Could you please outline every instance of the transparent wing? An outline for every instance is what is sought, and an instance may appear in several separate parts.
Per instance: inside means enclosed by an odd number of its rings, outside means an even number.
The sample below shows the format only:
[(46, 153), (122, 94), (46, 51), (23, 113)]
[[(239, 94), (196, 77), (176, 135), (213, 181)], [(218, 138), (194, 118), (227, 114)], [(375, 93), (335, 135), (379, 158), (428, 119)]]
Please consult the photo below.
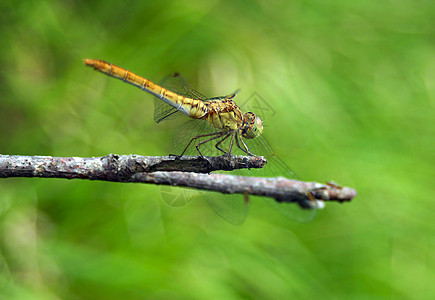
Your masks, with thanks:
[[(286, 178), (299, 180), (299, 177), (295, 173), (273, 150), (266, 138), (262, 135), (256, 139), (250, 140), (244, 140), (253, 154), (265, 156), (267, 160), (267, 164), (261, 169), (249, 169), (235, 170), (236, 175), (266, 177), (276, 177), (281, 176)], [(283, 215), (288, 218), (301, 223), (306, 223), (312, 221), (317, 215), (316, 203), (312, 203), (308, 193), (307, 195), (298, 199), (299, 203), (279, 202), (271, 198), (265, 198), (267, 202)], [(311, 208), (302, 208), (304, 207), (313, 207)]]
[[(191, 88), (190, 84), (187, 81), (183, 76), (175, 72), (161, 81), (159, 85), (173, 92), (188, 98), (199, 99), (205, 101), (207, 100), (207, 97)], [(167, 120), (176, 119), (185, 115), (174, 108), (167, 104), (163, 101), (159, 99), (155, 98), (154, 101), (155, 108), (154, 113), (154, 121), (157, 123)]]
[[(248, 211), (248, 205), (240, 195), (224, 195), (220, 193), (188, 190), (184, 189), (178, 192), (171, 189), (162, 191), (162, 198), (164, 202), (172, 206), (182, 206), (187, 204), (189, 200), (199, 194), (204, 198), (212, 209), (220, 216), (232, 224), (239, 225), (245, 221)], [(175, 154), (181, 154), (185, 149), (192, 138), (216, 132), (216, 129), (204, 120), (191, 119), (186, 122), (176, 127), (173, 137), (173, 147)], [(207, 97), (191, 88), (188, 82), (181, 75), (176, 73), (169, 76), (162, 81), (160, 85), (165, 88), (180, 95), (191, 98), (207, 101)], [(157, 123), (167, 120), (175, 119), (186, 116), (174, 108), (159, 99), (155, 98), (155, 104), (154, 119)], [(202, 145), (200, 149), (208, 156), (218, 156), (224, 154), (215, 148), (216, 143), (210, 142)], [(191, 143), (191, 144), (184, 154), (194, 156), (198, 155), (195, 145), (206, 138), (201, 138)], [(212, 99), (220, 99), (225, 97), (216, 97)]]
[[(248, 204), (244, 199), (242, 195), (231, 195), (214, 192), (207, 192), (201, 191), (200, 193), (206, 200), (211, 208), (220, 216), (229, 222), (235, 225), (241, 225), (245, 220), (248, 213)], [(192, 138), (211, 133), (216, 132), (216, 129), (207, 122), (203, 120), (192, 119), (177, 127), (173, 136), (173, 148), (177, 155), (178, 154), (182, 153)], [(203, 144), (200, 148), (201, 153), (206, 156), (219, 156), (223, 154), (215, 146), (216, 142), (212, 141), (211, 142)], [(195, 145), (202, 140), (207, 139), (205, 138), (200, 138), (191, 143), (185, 153), (185, 155), (199, 155)]]
[(212, 193), (216, 195), (211, 195), (207, 196), (206, 200), (210, 207), (220, 216), (232, 224), (237, 225), (241, 225), (246, 219), (248, 214), (249, 204), (248, 202), (244, 200), (242, 195), (225, 195), (216, 193)]
[[(252, 153), (266, 157), (268, 162), (264, 168), (260, 169), (244, 169), (232, 171), (230, 174), (246, 176), (271, 177), (282, 176), (291, 179), (299, 179), (296, 175), (276, 154), (264, 136), (264, 135), (252, 140), (244, 140)], [(202, 141), (210, 138), (209, 134), (216, 132), (215, 128), (207, 122), (203, 120), (190, 119), (190, 120), (177, 127), (173, 136), (173, 147), (175, 154), (194, 155), (199, 155), (195, 146)], [(243, 223), (247, 216), (248, 210), (248, 202), (244, 199), (243, 195), (226, 195), (218, 193), (201, 191), (196, 193), (201, 194), (207, 201), (210, 206), (217, 214), (225, 219), (230, 223), (238, 225)], [(278, 202), (273, 199), (266, 198), (269, 203), (281, 213), (285, 216), (299, 222), (310, 222), (316, 215), (316, 209), (302, 209), (301, 206), (294, 203)], [(190, 84), (178, 73), (170, 75), (161, 82), (161, 86), (186, 97), (207, 101), (207, 97), (191, 88)], [(174, 119), (185, 115), (165, 103), (159, 99), (155, 99), (155, 113), (154, 118), (157, 123), (166, 120)], [(191, 190), (187, 193), (177, 194), (178, 198), (173, 200), (174, 195), (170, 193), (165, 194), (165, 202), (174, 206), (185, 205), (182, 203), (188, 203), (188, 199), (194, 196), (195, 192)], [(200, 152), (205, 156), (219, 156), (225, 154), (214, 147), (219, 140), (218, 139), (199, 145)], [(239, 149), (234, 142), (231, 152), (232, 155), (247, 155), (243, 151)], [(225, 150), (229, 149), (230, 140), (229, 138), (219, 146)], [(226, 96), (209, 98), (215, 100), (225, 98)], [(308, 194), (306, 198), (300, 201), (310, 201)], [(194, 137), (201, 137), (196, 139), (189, 144)], [(238, 92), (236, 90), (232, 97)]]
[(167, 89), (183, 96), (195, 99), (199, 99), (205, 101), (208, 99), (206, 96), (199, 92), (193, 89), (188, 82), (181, 74), (177, 73), (173, 73), (165, 78), (160, 83), (161, 86), (167, 88)]
[[(291, 179), (299, 179), (293, 170), (275, 153), (267, 140), (263, 135), (254, 140), (245, 140), (252, 153), (265, 156), (268, 162), (264, 168), (258, 169), (244, 169), (234, 170), (230, 172), (216, 172), (244, 176), (269, 177), (276, 177), (281, 176)], [(217, 193), (201, 192), (215, 212), (219, 215), (231, 223), (236, 224), (240, 224), (245, 220), (248, 210), (248, 205), (242, 195), (226, 195)], [(295, 221), (303, 223), (309, 222), (313, 220), (317, 214), (317, 210), (308, 195), (299, 199), (300, 205), (296, 203), (282, 202), (278, 202), (274, 199), (270, 198), (264, 198), (273, 207), (286, 217)], [(201, 120), (191, 120), (176, 128), (173, 138), (173, 147), (178, 155), (182, 153), (192, 138), (213, 132), (214, 128), (208, 123)], [(215, 147), (217, 141), (211, 141), (200, 146), (201, 153), (206, 156), (219, 156), (224, 154)], [(199, 155), (195, 146), (201, 139), (197, 139), (195, 142), (191, 143), (186, 151), (186, 155)], [(247, 155), (233, 144), (232, 155)], [(222, 144), (222, 149), (228, 149), (230, 141), (229, 139)], [(311, 209), (306, 209), (301, 207), (314, 207)]]
[(155, 97), (154, 102), (155, 107), (154, 114), (154, 120), (156, 123), (160, 123), (162, 121), (176, 119), (185, 116), (185, 115), (176, 109), (171, 106), (167, 104), (163, 101)]
[[(195, 156), (199, 155), (199, 154), (195, 146), (198, 143), (205, 140), (208, 137), (198, 138), (194, 140), (189, 144), (190, 141), (196, 137), (198, 137), (209, 134), (217, 132), (216, 128), (206, 121), (198, 119), (191, 119), (178, 126), (175, 130), (173, 136), (173, 148), (176, 154), (181, 154), (185, 150), (184, 155), (190, 155)], [(219, 156), (223, 154), (222, 152), (218, 151), (215, 147), (216, 141), (211, 141), (200, 146), (199, 148), (201, 152), (205, 156)], [(189, 147), (186, 149), (187, 145)]]
[[(265, 156), (268, 162), (264, 168), (258, 169), (243, 169), (230, 171), (230, 174), (244, 176), (269, 177), (276, 177), (281, 176), (291, 179), (299, 179), (293, 170), (279, 158), (264, 136), (261, 136), (256, 139), (250, 140), (244, 140), (252, 153)], [(215, 193), (209, 193), (201, 192), (215, 212), (219, 215), (233, 224), (241, 224), (246, 217), (248, 209), (247, 204), (244, 200), (243, 195), (226, 195)], [(303, 223), (309, 222), (313, 220), (317, 213), (317, 209), (306, 209), (301, 207), (308, 207), (313, 206), (308, 194), (299, 200), (301, 204), (285, 202), (278, 202), (274, 199), (270, 198), (264, 198), (273, 207), (286, 217), (295, 221)], [(202, 120), (191, 120), (176, 128), (173, 137), (173, 148), (178, 155), (183, 152), (192, 138), (212, 132), (217, 130), (207, 123)], [(211, 141), (200, 146), (201, 153), (206, 156), (219, 156), (224, 154), (214, 147), (218, 141)], [(195, 145), (204, 138), (198, 139), (191, 143), (185, 153), (187, 155), (198, 155)], [(234, 155), (247, 155), (234, 145), (231, 154)], [(229, 149), (229, 138), (221, 145), (223, 149)], [(227, 174), (229, 172), (218, 172)]]

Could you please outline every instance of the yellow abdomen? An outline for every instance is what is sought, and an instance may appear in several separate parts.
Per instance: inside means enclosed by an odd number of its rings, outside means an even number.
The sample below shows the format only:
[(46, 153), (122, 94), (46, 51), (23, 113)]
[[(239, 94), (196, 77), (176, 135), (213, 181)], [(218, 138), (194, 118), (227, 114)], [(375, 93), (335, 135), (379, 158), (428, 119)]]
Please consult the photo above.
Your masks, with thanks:
[(201, 118), (205, 116), (207, 112), (207, 109), (202, 100), (189, 98), (179, 95), (160, 86), (143, 77), (137, 75), (127, 70), (107, 62), (101, 60), (91, 59), (84, 59), (85, 64), (92, 67), (96, 70), (113, 77), (120, 79), (141, 89), (159, 98), (169, 105), (175, 108), (184, 114), (192, 118)]

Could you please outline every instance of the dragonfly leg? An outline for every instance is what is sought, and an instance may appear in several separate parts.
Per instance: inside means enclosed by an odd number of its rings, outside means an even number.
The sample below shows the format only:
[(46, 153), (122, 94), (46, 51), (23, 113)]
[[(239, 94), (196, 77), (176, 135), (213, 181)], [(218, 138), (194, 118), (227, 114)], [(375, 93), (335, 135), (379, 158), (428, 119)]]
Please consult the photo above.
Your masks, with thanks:
[(221, 143), (225, 141), (230, 135), (232, 133), (228, 133), (228, 134), (217, 143), (216, 143), (215, 147), (220, 151), (224, 153), (224, 155), (227, 154), (229, 159), (229, 155), (228, 155), (231, 151), (231, 147), (229, 150), (229, 152), (228, 152), (224, 150), (219, 147)]
[[(244, 152), (251, 156), (255, 156), (255, 154), (251, 153), (251, 152), (239, 133), (237, 133), (237, 136), (236, 143), (239, 149), (240, 149)], [(240, 146), (239, 139), (242, 144), (243, 146), (243, 148)]]
[(229, 148), (228, 154), (227, 155), (227, 159), (229, 159), (231, 154), (232, 147), (233, 147), (235, 132), (232, 132), (231, 137)]
[[(194, 140), (204, 137), (207, 137), (212, 136), (213, 138), (206, 140), (212, 140), (220, 137), (224, 134), (221, 132), (215, 132), (213, 133), (201, 135), (199, 135), (197, 136), (192, 138), (187, 145), (183, 151), (180, 155), (179, 157), (182, 157), (189, 147)], [(196, 145), (196, 147), (198, 151), (201, 156), (202, 158), (203, 156), (199, 150), (198, 147), (198, 145)], [(213, 137), (214, 136), (216, 137)]]
[[(206, 143), (219, 138), (223, 136), (226, 133), (224, 132), (219, 132), (217, 136), (209, 138), (209, 139), (202, 141), (197, 144), (196, 143), (196, 148), (198, 152), (201, 156), (202, 157), (204, 158), (202, 154), (199, 149), (200, 146)], [(228, 136), (228, 133), (227, 136), (226, 136), (221, 140), (225, 140)], [(222, 150), (218, 148), (218, 149), (222, 151)]]

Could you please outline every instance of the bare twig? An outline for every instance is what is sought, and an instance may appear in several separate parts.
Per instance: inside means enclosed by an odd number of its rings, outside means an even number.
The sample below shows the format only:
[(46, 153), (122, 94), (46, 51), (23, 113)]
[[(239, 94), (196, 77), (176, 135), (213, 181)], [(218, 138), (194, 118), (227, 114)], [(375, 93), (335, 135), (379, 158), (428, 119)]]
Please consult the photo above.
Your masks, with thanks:
[(129, 181), (131, 176), (136, 173), (143, 172), (151, 173), (158, 171), (176, 171), (202, 173), (208, 173), (218, 170), (230, 171), (235, 169), (248, 168), (261, 168), (265, 165), (266, 161), (265, 157), (245, 156), (238, 156), (232, 157), (230, 161), (224, 157), (206, 157), (206, 160), (196, 156), (185, 156), (181, 157), (171, 156), (156, 156), (122, 155), (110, 154), (106, 156), (89, 158), (75, 157), (28, 156), (8, 155), (0, 155), (0, 177), (27, 177), (64, 178), (71, 179), (75, 178), (95, 180), (117, 181), (120, 182)]
[(130, 182), (150, 183), (194, 188), (213, 191), (230, 194), (236, 193), (243, 194), (246, 192), (251, 195), (271, 197), (280, 202), (298, 202), (302, 207), (311, 208), (313, 204), (307, 194), (309, 191), (314, 198), (318, 200), (343, 202), (352, 200), (356, 195), (356, 191), (350, 188), (341, 186), (331, 183), (324, 184), (313, 182), (307, 182), (296, 180), (292, 180), (282, 177), (272, 177), (268, 178), (260, 177), (252, 177), (221, 174), (205, 174), (178, 172), (157, 172), (153, 173), (138, 173), (132, 176)]
[(324, 184), (291, 180), (281, 177), (267, 178), (238, 176), (222, 174), (200, 174), (220, 170), (231, 170), (243, 168), (262, 168), (266, 162), (265, 157), (245, 156), (233, 157), (229, 160), (224, 157), (206, 157), (206, 161), (200, 157), (148, 157), (136, 155), (120, 155), (110, 154), (106, 156), (93, 158), (68, 157), (0, 155), (0, 178), (13, 177), (33, 177), (102, 180), (107, 181), (148, 183), (188, 187), (225, 193), (237, 193), (271, 197), (281, 202), (297, 202), (303, 206), (310, 207), (310, 201), (307, 192), (316, 199), (342, 202), (349, 201), (356, 196), (356, 191), (350, 188), (342, 187), (332, 183)]

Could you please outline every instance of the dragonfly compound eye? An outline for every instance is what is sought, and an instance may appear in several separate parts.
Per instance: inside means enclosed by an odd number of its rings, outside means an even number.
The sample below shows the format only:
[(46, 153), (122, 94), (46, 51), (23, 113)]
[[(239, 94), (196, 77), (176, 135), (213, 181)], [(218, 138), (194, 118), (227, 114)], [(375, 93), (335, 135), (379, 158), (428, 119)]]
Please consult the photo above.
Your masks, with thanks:
[(252, 113), (249, 112), (245, 114), (245, 129), (242, 135), (246, 138), (248, 139), (252, 139), (256, 138), (262, 134), (263, 130), (263, 122), (259, 117)]

